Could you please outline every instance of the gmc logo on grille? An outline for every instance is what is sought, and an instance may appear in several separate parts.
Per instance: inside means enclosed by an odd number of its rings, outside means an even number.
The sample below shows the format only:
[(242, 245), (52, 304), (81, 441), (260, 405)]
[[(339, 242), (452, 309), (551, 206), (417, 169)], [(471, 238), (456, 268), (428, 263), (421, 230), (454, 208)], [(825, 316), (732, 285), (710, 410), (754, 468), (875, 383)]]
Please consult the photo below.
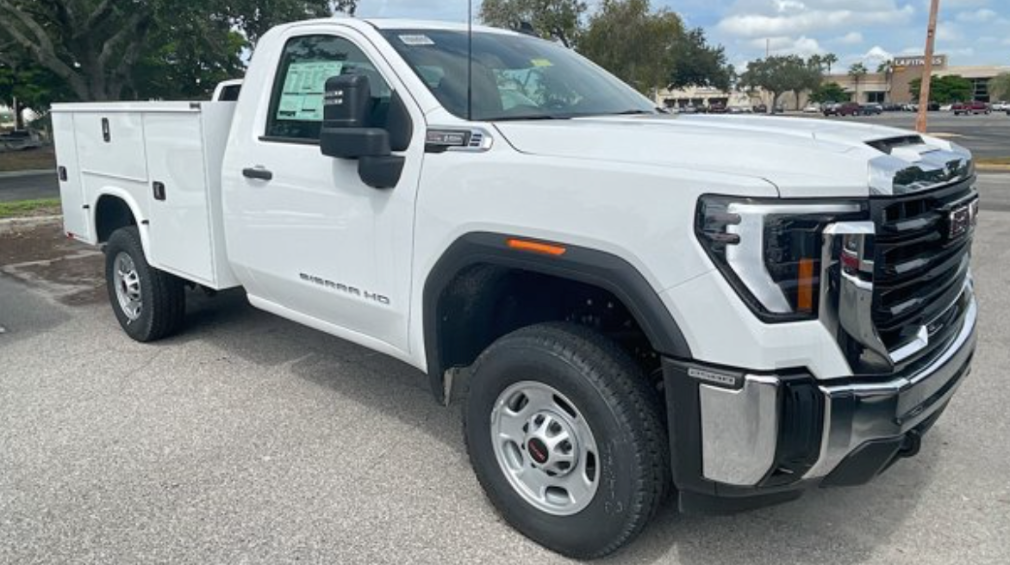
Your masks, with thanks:
[(975, 200), (967, 204), (957, 207), (949, 212), (948, 221), (949, 228), (948, 235), (949, 239), (953, 240), (965, 236), (977, 222), (979, 207), (979, 199)]

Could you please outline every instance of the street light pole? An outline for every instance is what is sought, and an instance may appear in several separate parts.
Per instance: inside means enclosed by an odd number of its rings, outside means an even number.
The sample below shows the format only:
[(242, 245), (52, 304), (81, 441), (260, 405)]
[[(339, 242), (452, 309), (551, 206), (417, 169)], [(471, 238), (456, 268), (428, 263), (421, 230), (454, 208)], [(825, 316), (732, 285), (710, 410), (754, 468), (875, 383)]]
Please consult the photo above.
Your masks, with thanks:
[(930, 96), (930, 90), (933, 66), (934, 48), (938, 16), (939, 0), (931, 0), (931, 7), (928, 27), (923, 76), (921, 82), (918, 119), (917, 117), (916, 128), (919, 133), (926, 133), (927, 129), (927, 115)]

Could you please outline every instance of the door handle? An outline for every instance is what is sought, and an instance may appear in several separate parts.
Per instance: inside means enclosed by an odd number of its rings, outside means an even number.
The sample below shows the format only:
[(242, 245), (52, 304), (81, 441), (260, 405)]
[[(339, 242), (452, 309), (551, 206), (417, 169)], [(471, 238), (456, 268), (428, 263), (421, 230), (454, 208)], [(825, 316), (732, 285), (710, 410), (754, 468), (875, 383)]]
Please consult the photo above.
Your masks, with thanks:
[(261, 167), (256, 167), (254, 168), (247, 168), (243, 169), (243, 176), (250, 179), (254, 179), (268, 181), (272, 180), (273, 176), (272, 172)]

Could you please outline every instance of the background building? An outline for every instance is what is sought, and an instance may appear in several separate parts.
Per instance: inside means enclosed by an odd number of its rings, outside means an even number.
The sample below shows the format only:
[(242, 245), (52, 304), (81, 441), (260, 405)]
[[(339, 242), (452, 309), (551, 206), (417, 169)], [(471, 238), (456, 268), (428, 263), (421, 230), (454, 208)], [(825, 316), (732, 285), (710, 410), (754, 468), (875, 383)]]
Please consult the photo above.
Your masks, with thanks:
[[(847, 74), (834, 74), (825, 77), (825, 81), (837, 83), (850, 94), (852, 100), (861, 103), (882, 103), (886, 102), (901, 103), (917, 102), (912, 95), (910, 87), (912, 81), (922, 77), (926, 57), (899, 57), (894, 59), (891, 72), (885, 73), (870, 73), (861, 78), (858, 85), (858, 93), (855, 79)], [(957, 75), (972, 81), (974, 87), (974, 100), (989, 102), (988, 81), (1000, 74), (1010, 72), (1010, 67), (992, 66), (950, 66), (947, 55), (938, 55), (934, 57), (933, 77)]]

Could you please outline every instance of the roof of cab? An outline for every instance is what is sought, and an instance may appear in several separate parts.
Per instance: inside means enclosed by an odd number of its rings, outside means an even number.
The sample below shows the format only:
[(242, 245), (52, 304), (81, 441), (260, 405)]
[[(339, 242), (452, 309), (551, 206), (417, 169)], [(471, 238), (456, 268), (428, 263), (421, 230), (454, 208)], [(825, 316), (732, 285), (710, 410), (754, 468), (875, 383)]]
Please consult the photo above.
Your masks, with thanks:
[[(331, 18), (317, 19), (288, 23), (283, 27), (295, 27), (303, 25), (335, 22), (357, 28), (363, 28), (367, 26), (380, 30), (400, 29), (409, 30), (429, 30), (468, 31), (468, 25), (464, 22), (454, 22), (427, 20), (372, 18), (362, 19), (345, 16), (339, 14)], [(513, 35), (519, 35), (514, 31), (480, 25), (473, 25), (473, 31), (484, 33), (497, 33)]]

